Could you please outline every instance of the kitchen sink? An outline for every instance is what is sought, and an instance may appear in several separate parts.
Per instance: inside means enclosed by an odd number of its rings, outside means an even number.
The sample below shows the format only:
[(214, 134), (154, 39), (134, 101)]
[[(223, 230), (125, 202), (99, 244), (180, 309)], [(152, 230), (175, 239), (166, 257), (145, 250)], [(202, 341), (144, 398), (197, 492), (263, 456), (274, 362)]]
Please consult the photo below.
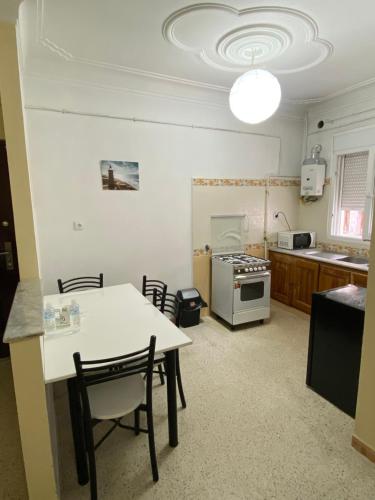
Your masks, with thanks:
[(346, 258), (343, 254), (339, 254), (332, 252), (308, 251), (310, 252), (305, 252), (304, 251), (305, 255), (310, 255), (315, 257), (333, 260), (343, 260)]
[(311, 251), (304, 252), (305, 255), (337, 261), (344, 262), (361, 265), (368, 265), (368, 259), (364, 257), (354, 256), (345, 256), (345, 255), (327, 251), (327, 252), (315, 250)]
[(336, 259), (344, 262), (345, 262), (362, 265), (368, 265), (368, 259), (364, 257), (353, 256), (349, 256), (347, 257)]

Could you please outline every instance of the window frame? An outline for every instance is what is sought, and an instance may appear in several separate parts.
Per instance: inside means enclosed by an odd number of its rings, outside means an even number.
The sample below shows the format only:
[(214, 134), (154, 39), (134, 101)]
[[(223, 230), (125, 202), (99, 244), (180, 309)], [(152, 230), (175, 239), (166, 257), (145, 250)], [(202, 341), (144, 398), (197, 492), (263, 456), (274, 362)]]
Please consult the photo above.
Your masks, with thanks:
[[(356, 243), (369, 242), (371, 239), (371, 232), (374, 213), (375, 176), (375, 146), (361, 146), (363, 147), (349, 148), (341, 150), (337, 150), (333, 152), (332, 163), (333, 171), (331, 177), (332, 188), (330, 208), (331, 216), (329, 222), (328, 232), (330, 239), (336, 240), (341, 242)], [(356, 237), (344, 236), (337, 234), (339, 202), (340, 200), (340, 194), (342, 187), (342, 177), (339, 183), (338, 175), (339, 157), (348, 154), (361, 152), (368, 152), (368, 162), (366, 186), (366, 196), (364, 212), (364, 227), (362, 237)]]

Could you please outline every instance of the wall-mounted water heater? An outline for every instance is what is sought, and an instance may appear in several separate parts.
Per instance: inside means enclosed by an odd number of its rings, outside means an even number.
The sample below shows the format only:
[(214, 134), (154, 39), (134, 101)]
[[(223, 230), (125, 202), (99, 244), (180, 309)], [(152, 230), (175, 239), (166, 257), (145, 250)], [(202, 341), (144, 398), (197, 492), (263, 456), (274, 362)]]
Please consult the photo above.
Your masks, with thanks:
[(306, 158), (303, 162), (301, 173), (301, 196), (308, 199), (312, 199), (323, 195), (323, 188), (325, 180), (326, 162), (323, 158), (320, 158), (320, 153), (322, 149), (321, 145), (318, 144), (313, 146), (310, 158)]

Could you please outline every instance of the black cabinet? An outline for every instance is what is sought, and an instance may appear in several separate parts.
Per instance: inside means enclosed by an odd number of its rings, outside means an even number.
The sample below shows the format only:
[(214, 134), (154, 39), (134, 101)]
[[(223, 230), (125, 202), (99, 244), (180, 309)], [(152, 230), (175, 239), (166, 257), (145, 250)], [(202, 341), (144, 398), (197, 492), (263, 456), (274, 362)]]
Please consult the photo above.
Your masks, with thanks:
[(349, 415), (355, 417), (359, 376), (364, 322), (364, 311), (366, 296), (366, 289), (352, 285), (342, 287), (319, 293), (313, 293), (306, 382), (309, 387)]

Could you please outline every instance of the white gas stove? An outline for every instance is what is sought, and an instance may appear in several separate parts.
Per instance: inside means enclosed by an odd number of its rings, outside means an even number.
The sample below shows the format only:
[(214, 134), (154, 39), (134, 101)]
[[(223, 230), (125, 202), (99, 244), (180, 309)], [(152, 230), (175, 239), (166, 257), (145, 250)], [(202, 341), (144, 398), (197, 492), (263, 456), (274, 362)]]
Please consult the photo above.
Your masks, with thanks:
[(211, 307), (212, 311), (231, 325), (235, 325), (258, 320), (262, 322), (270, 316), (270, 286), (271, 280), (270, 261), (262, 258), (251, 256), (241, 252), (237, 253), (219, 254), (212, 256), (212, 294)]

